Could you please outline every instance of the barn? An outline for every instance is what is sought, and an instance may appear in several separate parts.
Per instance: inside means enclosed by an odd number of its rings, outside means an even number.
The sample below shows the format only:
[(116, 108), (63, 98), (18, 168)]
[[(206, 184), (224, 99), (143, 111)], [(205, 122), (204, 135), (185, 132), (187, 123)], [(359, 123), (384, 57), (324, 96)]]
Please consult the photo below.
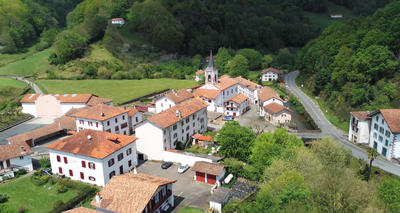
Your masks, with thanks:
[(197, 161), (193, 166), (191, 170), (192, 171), (194, 171), (194, 180), (211, 184), (215, 184), (217, 181), (221, 183), (228, 167), (229, 166), (219, 164), (202, 161)]

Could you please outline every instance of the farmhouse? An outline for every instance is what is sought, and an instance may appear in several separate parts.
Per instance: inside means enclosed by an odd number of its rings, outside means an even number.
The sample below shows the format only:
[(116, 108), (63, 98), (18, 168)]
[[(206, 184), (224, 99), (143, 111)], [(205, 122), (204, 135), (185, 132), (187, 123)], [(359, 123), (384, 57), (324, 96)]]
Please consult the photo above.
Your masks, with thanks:
[(123, 18), (113, 18), (111, 21), (112, 24), (115, 25), (121, 26), (124, 25), (125, 22)]
[(348, 140), (353, 142), (356, 143), (369, 143), (369, 137), (371, 125), (371, 117), (368, 117), (368, 115), (373, 112), (371, 111), (361, 111), (357, 112), (350, 112), (351, 115), (349, 125), (349, 129)]
[(199, 98), (192, 98), (158, 114), (154, 115), (137, 125), (136, 130), (136, 135), (138, 138), (137, 147), (139, 154), (139, 159), (143, 160), (147, 159), (156, 160), (163, 160), (163, 151), (176, 148), (178, 142), (186, 143), (191, 138), (190, 136), (196, 133), (204, 133), (207, 129), (207, 106), (209, 105)]
[(137, 138), (129, 136), (115, 134), (107, 132), (87, 129), (81, 131), (50, 145), (46, 146), (49, 151), (51, 166), (54, 173), (62, 174), (74, 180), (78, 180), (89, 183), (104, 186), (113, 176), (123, 174), (137, 165), (136, 142)]
[(225, 114), (228, 115), (239, 116), (243, 114), (250, 109), (250, 103), (249, 99), (246, 95), (242, 94), (239, 94), (232, 97), (226, 101), (224, 103), (225, 110)]
[(28, 94), (20, 101), (23, 108), (22, 112), (31, 114), (36, 117), (60, 117), (70, 110), (72, 108), (79, 108), (87, 106), (93, 106), (100, 103), (112, 106), (113, 104), (113, 100), (101, 98), (91, 94), (32, 94)]
[(279, 70), (278, 70), (274, 68), (270, 67), (271, 68), (268, 68), (262, 71), (261, 76), (261, 80), (264, 81), (270, 81), (277, 80), (279, 76)]
[(204, 74), (204, 71), (203, 70), (199, 70), (196, 72), (196, 76), (195, 81), (198, 82), (201, 80), (202, 80), (202, 74)]
[(175, 180), (139, 173), (135, 172), (113, 177), (101, 191), (95, 197), (90, 204), (96, 207), (96, 211), (107, 213), (113, 212), (126, 213), (143, 213), (164, 212), (174, 205), (173, 184), (177, 181)]
[(333, 18), (343, 18), (343, 15), (341, 14), (331, 14), (330, 17)]
[(257, 105), (258, 104), (258, 100), (257, 91), (258, 90), (262, 88), (262, 86), (251, 81), (243, 78), (239, 76), (239, 77), (234, 78), (239, 84), (239, 94), (243, 94), (249, 98), (251, 102)]
[(291, 121), (291, 117), (292, 111), (284, 106), (280, 104), (276, 103), (271, 103), (264, 106), (265, 112), (265, 119), (266, 119), (270, 122), (275, 125), (278, 125), (284, 123), (288, 123)]
[(214, 163), (211, 163), (203, 161), (197, 161), (193, 166), (191, 170), (192, 171), (194, 171), (194, 180), (211, 184), (216, 184), (216, 183), (220, 185), (224, 176), (226, 172), (226, 168), (228, 168), (228, 166)]
[(14, 177), (13, 168), (21, 169), (25, 169), (31, 171), (33, 170), (31, 155), (33, 152), (30, 148), (26, 143), (20, 142), (21, 143), (17, 143), (1, 146), (0, 147), (0, 177), (6, 175), (8, 175), (9, 172), (12, 177)]
[(257, 91), (258, 95), (257, 94), (259, 101), (259, 112), (260, 116), (264, 116), (265, 114), (265, 112), (264, 107), (269, 104), (272, 103), (277, 103), (283, 106), (283, 101), (280, 97), (278, 93), (273, 89), (268, 87), (263, 87)]
[(155, 101), (156, 109), (156, 113), (159, 113), (168, 109), (184, 101), (194, 97), (192, 93), (189, 92), (185, 89), (180, 89), (182, 90), (174, 91), (168, 93), (164, 96), (162, 96), (156, 99)]
[(371, 126), (369, 146), (375, 148), (378, 152), (380, 154), (390, 160), (392, 158), (400, 158), (400, 122), (398, 118), (400, 117), (400, 109), (381, 109), (366, 115), (371, 118)]

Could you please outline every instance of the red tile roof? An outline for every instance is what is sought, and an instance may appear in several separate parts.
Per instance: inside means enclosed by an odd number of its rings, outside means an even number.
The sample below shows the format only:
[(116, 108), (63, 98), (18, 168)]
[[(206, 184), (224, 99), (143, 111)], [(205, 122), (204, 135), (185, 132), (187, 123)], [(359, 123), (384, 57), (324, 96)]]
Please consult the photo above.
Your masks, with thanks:
[(115, 134), (107, 132), (94, 130), (85, 129), (79, 132), (52, 144), (46, 146), (46, 148), (75, 154), (80, 155), (91, 157), (99, 159), (103, 159), (118, 150), (127, 145), (132, 143), (138, 139), (135, 137), (125, 135)]
[(220, 79), (229, 78), (230, 78), (230, 76), (226, 74), (225, 74), (221, 76)]
[(379, 110), (374, 112), (368, 115), (371, 117), (375, 114), (379, 112), (381, 113), (388, 125), (390, 129), (393, 133), (400, 133), (400, 118), (399, 120), (400, 114), (400, 109), (381, 109)]
[(212, 137), (210, 136), (201, 136), (200, 135), (199, 140), (204, 141), (211, 141)]
[[(199, 111), (207, 107), (209, 105), (201, 99), (199, 98), (193, 98), (174, 106), (173, 107), (158, 114), (152, 116), (147, 119), (163, 128), (165, 128), (174, 124)], [(177, 111), (179, 111), (181, 115), (181, 118), (177, 117)]]
[(200, 70), (199, 69), (196, 73), (196, 75), (200, 75), (204, 73), (206, 71)]
[(228, 168), (228, 166), (214, 163), (211, 163), (203, 161), (196, 161), (191, 170), (192, 171), (194, 171), (209, 174), (219, 176), (224, 168)]
[(237, 81), (230, 78), (221, 78), (220, 80), (219, 78), (219, 83), (215, 85), (215, 87), (221, 90), (227, 89), (228, 88), (238, 83)]
[[(0, 146), (0, 161), (2, 161), (27, 155), (35, 153), (31, 150), (31, 149), (27, 143), (23, 142), (16, 142), (18, 143), (13, 143), (8, 145)], [(22, 154), (21, 151), (21, 147), (22, 145), (24, 151)]]
[(138, 112), (140, 112), (138, 110), (134, 109), (130, 109), (128, 112), (128, 116), (132, 117)]
[(34, 103), (39, 97), (49, 95), (54, 97), (62, 103), (87, 103), (93, 95), (91, 94), (28, 94), (19, 102), (24, 103)]
[(111, 99), (107, 99), (94, 96), (92, 96), (88, 102), (85, 104), (88, 106), (94, 106), (98, 104), (104, 104), (109, 103), (114, 101)]
[(94, 210), (82, 207), (80, 207), (78, 208), (73, 209), (66, 211), (62, 212), (64, 213), (101, 213), (101, 212)]
[(116, 116), (129, 112), (129, 110), (118, 107), (111, 106), (103, 104), (99, 104), (93, 107), (89, 108), (88, 108), (72, 115), (76, 117), (90, 119), (99, 121), (103, 121)]
[(270, 67), (262, 71), (262, 75), (263, 74), (267, 72), (271, 71), (275, 73), (279, 74), (279, 70), (278, 70), (274, 68)]
[(218, 95), (221, 91), (220, 90), (204, 89), (196, 89), (194, 93), (193, 93), (195, 97), (203, 97), (209, 99), (216, 99)]
[(240, 104), (247, 100), (249, 98), (245, 95), (243, 94), (240, 94), (236, 95), (232, 97), (223, 103), (227, 102), (232, 101), (236, 103)]
[(123, 18), (113, 18), (112, 21), (118, 21), (123, 20)]
[(202, 135), (198, 133), (195, 133), (195, 134), (191, 136), (191, 137), (195, 139), (199, 139)]
[(186, 89), (182, 89), (174, 92), (171, 92), (165, 95), (167, 97), (173, 101), (177, 104), (182, 102), (186, 100), (194, 97), (192, 93), (188, 92)]
[(370, 119), (372, 118), (367, 116), (373, 112), (374, 111), (359, 111), (357, 112), (350, 112), (353, 116), (357, 118), (357, 120), (365, 120)]
[(283, 110), (288, 110), (286, 111), (292, 112), (291, 110), (282, 105), (275, 103), (271, 103), (263, 107), (267, 110), (274, 113), (275, 114)]
[(240, 84), (246, 87), (252, 89), (250, 90), (254, 90), (257, 88), (255, 87), (259, 88), (263, 87), (262, 86), (251, 81), (243, 78), (241, 77), (237, 77), (233, 79), (235, 80)]
[(261, 101), (262, 102), (264, 102), (272, 98), (275, 98), (279, 100), (283, 101), (279, 96), (279, 95), (274, 89), (265, 86), (265, 87), (262, 88), (258, 90), (257, 89), (258, 97)]
[(114, 212), (127, 213), (142, 213), (148, 203), (153, 196), (156, 192), (159, 187), (176, 182), (176, 180), (169, 179), (165, 178), (141, 173), (137, 174), (131, 173), (126, 174), (113, 177), (99, 193), (102, 199), (100, 203), (96, 203), (96, 199), (93, 199), (90, 205), (101, 208), (109, 210)]

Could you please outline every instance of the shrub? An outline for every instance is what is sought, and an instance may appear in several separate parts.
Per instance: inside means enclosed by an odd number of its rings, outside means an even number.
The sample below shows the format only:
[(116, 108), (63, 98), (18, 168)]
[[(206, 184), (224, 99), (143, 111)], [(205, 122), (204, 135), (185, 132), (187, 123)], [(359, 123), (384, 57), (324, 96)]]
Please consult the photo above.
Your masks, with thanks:
[(23, 175), (27, 173), (28, 172), (24, 169), (19, 169), (17, 173), (19, 175)]
[(26, 211), (26, 207), (24, 204), (23, 206), (19, 206), (18, 209), (17, 209), (19, 213), (24, 213)]
[(143, 102), (147, 102), (152, 101), (152, 99), (146, 98), (142, 98), (138, 101)]
[[(49, 178), (43, 178), (42, 180), (42, 177), (40, 173), (39, 172), (35, 172), (31, 177), (31, 181), (34, 185), (39, 186), (44, 184), (47, 183), (48, 179)], [(43, 177), (45, 177), (44, 175)]]
[(59, 206), (64, 204), (64, 202), (60, 199), (58, 200), (56, 200), (53, 204), (53, 208), (55, 208), (59, 207)]
[(67, 187), (63, 184), (62, 185), (58, 187), (57, 192), (58, 193), (65, 193), (67, 191)]
[(130, 78), (129, 73), (123, 71), (119, 71), (117, 72), (114, 74), (113, 74), (111, 78), (113, 79), (120, 80), (124, 79), (128, 79)]
[(47, 168), (51, 166), (50, 159), (49, 157), (45, 157), (43, 155), (39, 161), (40, 164), (42, 168)]
[(110, 79), (111, 77), (111, 72), (108, 71), (106, 67), (100, 67), (98, 70), (97, 75), (99, 79)]
[(184, 148), (185, 148), (183, 143), (179, 141), (178, 141), (176, 145), (176, 149), (179, 150), (184, 150)]
[(0, 203), (4, 203), (8, 201), (8, 196), (0, 193)]
[(84, 184), (80, 182), (69, 180), (65, 180), (61, 183), (64, 185), (68, 188), (78, 190), (78, 191), (82, 191), (86, 190), (89, 186), (89, 185)]
[(67, 202), (57, 207), (53, 208), (53, 210), (48, 213), (62, 213), (62, 212), (70, 209), (75, 208), (75, 206), (86, 199), (86, 198), (91, 197), (95, 195), (97, 191), (97, 189), (93, 187), (89, 187), (91, 188), (88, 188), (77, 196), (71, 199)]

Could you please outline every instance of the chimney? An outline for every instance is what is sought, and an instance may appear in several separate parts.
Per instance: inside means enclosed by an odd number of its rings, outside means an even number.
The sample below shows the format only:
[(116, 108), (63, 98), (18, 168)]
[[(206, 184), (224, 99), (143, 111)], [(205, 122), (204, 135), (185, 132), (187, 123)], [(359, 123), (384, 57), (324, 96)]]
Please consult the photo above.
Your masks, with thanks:
[(91, 140), (92, 137), (89, 135), (87, 137), (88, 140)]
[(134, 174), (138, 174), (137, 169), (138, 168), (134, 167)]
[(97, 193), (96, 196), (96, 203), (100, 203), (102, 200), (99, 193)]
[(104, 113), (101, 113), (101, 116), (104, 117)]
[(179, 118), (181, 118), (181, 114), (179, 110), (176, 110), (176, 116)]
[(21, 154), (24, 154), (25, 152), (25, 151), (23, 147), (24, 146), (19, 147), (21, 148)]
[(262, 91), (260, 91), (260, 94), (262, 94)]

